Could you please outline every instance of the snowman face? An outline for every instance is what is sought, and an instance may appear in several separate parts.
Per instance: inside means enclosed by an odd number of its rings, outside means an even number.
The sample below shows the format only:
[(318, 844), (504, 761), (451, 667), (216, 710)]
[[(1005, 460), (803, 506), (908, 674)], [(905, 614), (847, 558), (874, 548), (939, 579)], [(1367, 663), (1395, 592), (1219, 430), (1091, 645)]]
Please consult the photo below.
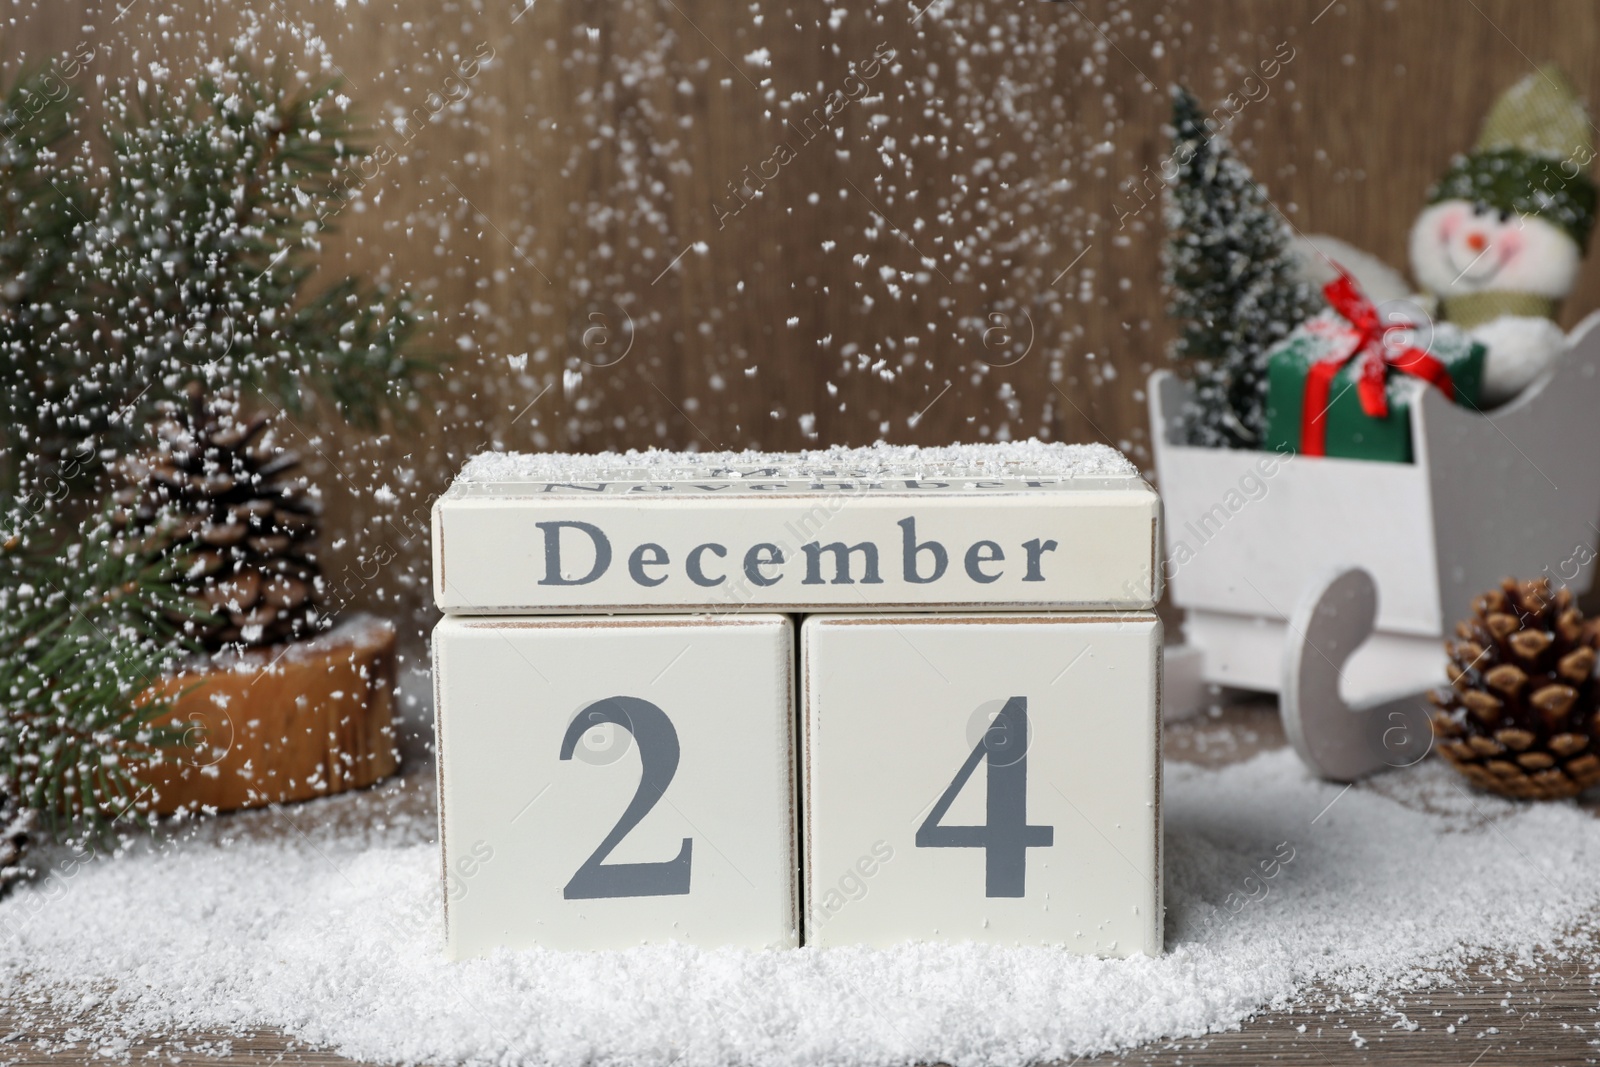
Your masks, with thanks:
[(1567, 233), (1535, 215), (1518, 215), (1485, 208), (1465, 200), (1446, 200), (1425, 209), (1414, 224), (1410, 241), (1410, 255), (1417, 282), (1428, 291), (1444, 297), (1481, 292), (1522, 292), (1560, 299), (1570, 292), (1576, 277), (1581, 250)]

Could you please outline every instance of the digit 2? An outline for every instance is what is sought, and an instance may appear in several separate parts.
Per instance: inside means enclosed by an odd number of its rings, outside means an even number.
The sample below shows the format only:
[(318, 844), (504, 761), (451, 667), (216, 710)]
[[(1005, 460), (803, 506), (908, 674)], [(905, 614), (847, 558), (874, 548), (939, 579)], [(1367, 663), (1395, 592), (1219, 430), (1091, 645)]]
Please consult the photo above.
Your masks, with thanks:
[(583, 733), (595, 726), (610, 723), (629, 731), (638, 747), (641, 765), (641, 778), (636, 793), (614, 827), (563, 888), (564, 900), (680, 895), (690, 892), (692, 838), (685, 838), (675, 859), (660, 862), (604, 864), (604, 860), (662, 797), (678, 767), (680, 750), (677, 732), (664, 710), (642, 698), (616, 696), (593, 702), (580, 711), (568, 727), (561, 746), (560, 760), (570, 760)]

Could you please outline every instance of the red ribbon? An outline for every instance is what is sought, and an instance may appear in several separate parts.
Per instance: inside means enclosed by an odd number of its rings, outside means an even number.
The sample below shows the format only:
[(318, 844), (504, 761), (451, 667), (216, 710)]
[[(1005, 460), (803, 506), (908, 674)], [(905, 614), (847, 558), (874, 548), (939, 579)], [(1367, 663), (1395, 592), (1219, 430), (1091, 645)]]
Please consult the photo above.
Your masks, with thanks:
[(1332, 380), (1350, 359), (1364, 356), (1356, 386), (1363, 413), (1372, 418), (1386, 418), (1389, 413), (1387, 385), (1389, 367), (1419, 378), (1439, 388), (1447, 397), (1454, 399), (1454, 384), (1444, 363), (1418, 347), (1407, 347), (1392, 352), (1385, 339), (1390, 331), (1414, 329), (1414, 324), (1403, 322), (1383, 324), (1377, 310), (1344, 269), (1335, 263), (1340, 276), (1322, 289), (1330, 305), (1354, 327), (1354, 344), (1341, 354), (1336, 353), (1314, 364), (1308, 375), (1303, 396), (1300, 453), (1319, 457), (1326, 454), (1326, 419)]

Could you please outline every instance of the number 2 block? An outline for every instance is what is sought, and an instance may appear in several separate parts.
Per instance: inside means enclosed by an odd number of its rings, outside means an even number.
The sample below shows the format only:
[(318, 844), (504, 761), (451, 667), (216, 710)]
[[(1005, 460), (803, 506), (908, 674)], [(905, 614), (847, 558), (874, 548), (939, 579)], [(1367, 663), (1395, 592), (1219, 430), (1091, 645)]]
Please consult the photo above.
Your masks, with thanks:
[(673, 940), (704, 946), (783, 947), (797, 944), (797, 873), (792, 625), (786, 617), (774, 616), (443, 619), (434, 634), (440, 809), (449, 954), (458, 959), (502, 947), (615, 948)]
[(1122, 615), (811, 616), (802, 628), (805, 903), (805, 938), (807, 945), (887, 944), (920, 940), (1056, 945), (1099, 956), (1156, 955), (1161, 949), (1159, 664), (1161, 628), (1153, 614)]

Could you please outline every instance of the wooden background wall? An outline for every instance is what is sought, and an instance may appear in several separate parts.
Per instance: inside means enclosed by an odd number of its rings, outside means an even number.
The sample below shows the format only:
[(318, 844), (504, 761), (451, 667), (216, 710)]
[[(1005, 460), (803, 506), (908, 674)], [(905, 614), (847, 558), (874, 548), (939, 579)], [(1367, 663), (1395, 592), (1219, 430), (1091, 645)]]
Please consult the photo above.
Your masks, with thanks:
[[(235, 46), (291, 69), (337, 69), (356, 108), (395, 152), (328, 245), (328, 269), (378, 273), (424, 293), (436, 314), (435, 341), (458, 356), (415, 426), (374, 439), (324, 420), (302, 428), (326, 490), (333, 606), (370, 608), (402, 619), (415, 653), (428, 626), (425, 507), (465, 456), (482, 449), (794, 447), (872, 442), (935, 443), (1028, 436), (1108, 441), (1147, 461), (1143, 379), (1165, 361), (1159, 213), (1131, 190), (1166, 152), (1167, 85), (1181, 79), (1210, 102), (1260, 86), (1229, 133), (1297, 228), (1342, 236), (1400, 265), (1407, 226), (1450, 155), (1469, 145), (1492, 97), (1545, 58), (1561, 62), (1591, 100), (1600, 100), (1600, 12), (1584, 0), (1497, 0), (1112, 3), (966, 0), (483, 0), (8, 0), (1, 30), (7, 69), (64, 58), (83, 41), (95, 50), (77, 84), (95, 108), (106, 84), (133, 75), (180, 81)], [(798, 131), (831, 92), (861, 91), (823, 130)], [(428, 122), (393, 126), (436, 94), (465, 95)], [(1568, 319), (1600, 303), (1600, 275), (1590, 266)], [(1290, 57), (1270, 80), (1244, 82), (1272, 57)], [(486, 59), (474, 76), (447, 83), (474, 56)], [(873, 72), (880, 44), (895, 56)]]

